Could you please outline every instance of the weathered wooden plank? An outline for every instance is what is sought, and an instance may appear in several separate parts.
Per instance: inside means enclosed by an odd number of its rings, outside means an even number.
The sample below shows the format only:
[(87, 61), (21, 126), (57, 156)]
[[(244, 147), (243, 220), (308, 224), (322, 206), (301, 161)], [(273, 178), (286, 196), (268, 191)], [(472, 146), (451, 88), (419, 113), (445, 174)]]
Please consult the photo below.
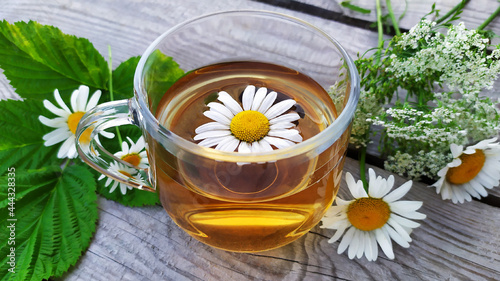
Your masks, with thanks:
[[(390, 260), (381, 255), (375, 263), (364, 260), (349, 260), (345, 254), (339, 255), (335, 252), (339, 242), (329, 245), (327, 241), (334, 231), (316, 227), (302, 238), (282, 248), (255, 254), (231, 253), (211, 248), (193, 239), (183, 232), (174, 224), (161, 207), (128, 208), (106, 199), (99, 199), (100, 218), (93, 242), (76, 267), (64, 276), (65, 280), (200, 280), (329, 280), (336, 278), (343, 280), (451, 280), (491, 280), (500, 275), (500, 236), (497, 231), (500, 226), (500, 214), (497, 209), (477, 202), (460, 205), (444, 202), (429, 188), (417, 182), (405, 199), (425, 201), (421, 211), (429, 216), (412, 234), (413, 242), (408, 250), (395, 245), (396, 260)], [(348, 158), (345, 169), (359, 179), (357, 162)], [(347, 198), (346, 185), (342, 182), (342, 198)], [(377, 169), (377, 173), (387, 178), (388, 172)], [(396, 176), (396, 185), (401, 185), (405, 180)]]
[[(436, 9), (440, 11), (440, 15), (444, 15), (459, 3), (462, 0), (421, 0), (417, 1), (391, 0), (391, 4), (394, 14), (398, 19), (403, 15), (399, 22), (400, 27), (404, 29), (409, 29), (413, 26), (424, 16), (430, 12), (433, 4), (435, 4)], [(316, 6), (334, 12), (341, 13), (345, 16), (370, 22), (376, 22), (376, 11), (375, 0), (354, 0), (348, 1), (352, 4), (366, 9), (372, 11), (368, 14), (363, 14), (341, 6), (340, 3), (345, 0), (337, 0), (333, 1), (327, 0), (297, 0), (299, 2)], [(467, 27), (471, 29), (476, 28), (488, 18), (494, 10), (496, 10), (500, 5), (497, 1), (487, 0), (475, 0), (468, 3), (465, 10), (460, 16), (460, 21), (467, 23)], [(486, 28), (497, 32), (500, 31), (500, 19), (496, 19)], [(385, 0), (381, 0), (382, 12), (385, 16), (388, 12)]]

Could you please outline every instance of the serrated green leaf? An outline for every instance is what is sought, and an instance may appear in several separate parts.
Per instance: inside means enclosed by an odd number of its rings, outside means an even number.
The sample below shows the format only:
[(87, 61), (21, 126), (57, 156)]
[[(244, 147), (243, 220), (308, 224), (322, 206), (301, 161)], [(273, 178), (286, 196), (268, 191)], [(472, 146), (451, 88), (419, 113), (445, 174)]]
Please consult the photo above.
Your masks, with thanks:
[(151, 110), (154, 114), (157, 107), (167, 89), (175, 83), (178, 79), (184, 75), (184, 72), (172, 58), (167, 56), (157, 49), (150, 56), (150, 57), (146, 63), (145, 68), (149, 68), (146, 76), (143, 78), (146, 89), (147, 88)]
[(127, 99), (133, 97), (134, 93), (134, 78), (135, 70), (140, 59), (138, 55), (137, 57), (133, 57), (121, 63), (112, 73), (114, 98), (116, 100)]
[[(58, 166), (50, 166), (36, 170), (16, 169), (14, 173), (16, 198), (14, 210), (9, 210), (8, 206), (0, 209), (0, 228), (8, 230), (7, 226), (15, 225), (15, 238), (9, 240), (11, 231), (0, 231), (0, 237), (0, 280), (38, 280), (47, 279), (53, 276), (61, 276), (70, 266), (74, 265), (84, 250), (88, 247), (96, 225), (96, 221), (98, 217), (95, 192), (96, 186), (95, 179), (89, 169), (82, 162), (78, 162), (61, 170)], [(9, 254), (13, 248), (15, 253), (15, 261), (14, 274), (7, 270), (11, 267)], [(1, 186), (4, 187), (12, 175), (4, 174), (0, 179)], [(0, 203), (9, 202), (5, 194), (1, 194)]]
[(11, 24), (4, 20), (0, 22), (0, 66), (4, 71), (5, 75), (21, 97), (41, 99), (51, 98), (54, 89), (58, 88), (63, 97), (66, 96), (80, 85), (88, 85), (92, 90), (99, 89), (106, 89), (109, 76), (107, 69), (107, 64), (105, 60), (87, 39), (80, 38), (62, 33), (57, 27), (42, 25), (33, 21), (27, 22), (19, 22)]
[(40, 114), (51, 118), (53, 114), (44, 107), (41, 101), (35, 100), (18, 101), (14, 100), (4, 100), (0, 102), (0, 127), (3, 131), (2, 138), (0, 142), (0, 172), (5, 171), (9, 167), (13, 165), (20, 169), (23, 168), (32, 169), (55, 163), (59, 163), (62, 161), (56, 157), (60, 144), (49, 147), (44, 147), (43, 135), (55, 129), (44, 125), (37, 119)]

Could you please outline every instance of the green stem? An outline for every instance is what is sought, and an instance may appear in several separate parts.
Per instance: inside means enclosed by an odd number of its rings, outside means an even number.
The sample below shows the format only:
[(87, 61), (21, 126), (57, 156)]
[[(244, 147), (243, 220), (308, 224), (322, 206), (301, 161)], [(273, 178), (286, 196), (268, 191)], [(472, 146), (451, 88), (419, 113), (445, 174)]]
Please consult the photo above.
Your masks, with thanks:
[(471, 0), (462, 0), (462, 1), (449, 11), (445, 15), (440, 18), (436, 20), (436, 24), (439, 24), (444, 21), (458, 10), (463, 9), (463, 7)]
[(360, 178), (363, 183), (363, 186), (366, 192), (368, 193), (368, 183), (366, 177), (366, 167), (365, 169), (366, 163), (366, 150), (367, 150), (366, 146), (365, 146), (361, 148), (359, 159), (360, 169)]
[(488, 24), (500, 14), (500, 7), (498, 7), (495, 12), (486, 19), (486, 21), (481, 24), (477, 29), (477, 31), (483, 30)]
[(382, 16), (382, 12), (381, 7), (380, 0), (376, 0), (377, 23), (378, 37), (378, 50), (376, 56), (376, 64), (378, 64), (380, 60), (381, 56), (381, 53), (384, 45), (383, 36)]
[[(108, 62), (109, 78), (109, 86), (110, 100), (113, 101), (114, 101), (112, 75), (112, 56), (111, 47), (112, 46), (108, 45), (108, 52), (109, 58)], [(119, 143), (119, 147), (121, 147), (122, 143), (122, 140), (120, 132), (118, 127), (115, 127)]]
[(391, 21), (393, 25), (393, 27), (397, 36), (401, 35), (401, 34), (397, 20), (394, 15), (392, 7), (391, 2), (390, 0), (386, 0), (386, 4), (389, 14), (390, 19), (391, 17)]

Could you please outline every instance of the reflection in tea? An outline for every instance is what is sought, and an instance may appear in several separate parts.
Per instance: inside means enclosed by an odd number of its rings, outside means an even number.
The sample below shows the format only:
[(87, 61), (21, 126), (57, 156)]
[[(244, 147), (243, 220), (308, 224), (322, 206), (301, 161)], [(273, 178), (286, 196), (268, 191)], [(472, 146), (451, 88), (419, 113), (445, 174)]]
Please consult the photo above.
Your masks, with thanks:
[[(238, 163), (237, 158), (232, 162), (217, 161), (197, 155), (174, 155), (150, 137), (150, 162), (155, 164), (156, 187), (163, 205), (172, 218), (178, 225), (200, 241), (218, 248), (234, 251), (253, 252), (279, 247), (297, 239), (318, 223), (326, 210), (332, 203), (338, 190), (341, 172), (349, 131), (348, 129), (339, 140), (318, 155), (302, 154), (292, 157), (266, 163)], [(277, 101), (293, 98), (297, 103), (291, 110), (299, 113), (301, 118), (296, 122), (296, 126), (304, 140), (313, 137), (334, 121), (337, 116), (334, 105), (325, 90), (308, 76), (289, 68), (267, 63), (242, 61), (216, 64), (190, 72), (176, 82), (167, 92), (159, 104), (155, 115), (161, 125), (181, 137), (194, 142), (195, 129), (205, 123), (212, 121), (203, 115), (209, 102), (215, 101), (218, 92), (225, 91), (237, 101), (241, 101), (241, 94), (248, 84), (278, 92)]]

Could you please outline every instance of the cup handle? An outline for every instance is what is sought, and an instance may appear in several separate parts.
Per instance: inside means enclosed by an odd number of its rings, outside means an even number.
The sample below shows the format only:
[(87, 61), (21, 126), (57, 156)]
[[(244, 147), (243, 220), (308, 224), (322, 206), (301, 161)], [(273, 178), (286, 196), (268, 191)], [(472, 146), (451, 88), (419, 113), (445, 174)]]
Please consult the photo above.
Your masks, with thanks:
[[(97, 137), (99, 133), (107, 128), (131, 124), (140, 127), (134, 118), (136, 115), (136, 110), (133, 105), (134, 103), (133, 97), (132, 99), (107, 102), (99, 105), (88, 111), (81, 119), (75, 134), (77, 150), (82, 160), (97, 171), (117, 181), (139, 189), (155, 192), (155, 190), (150, 182), (147, 169), (143, 169), (126, 162), (115, 156), (104, 148), (100, 143)], [(136, 179), (137, 176), (127, 176), (126, 174), (110, 169), (112, 163), (119, 163), (126, 166), (134, 171), (133, 175), (140, 174), (144, 181)]]

